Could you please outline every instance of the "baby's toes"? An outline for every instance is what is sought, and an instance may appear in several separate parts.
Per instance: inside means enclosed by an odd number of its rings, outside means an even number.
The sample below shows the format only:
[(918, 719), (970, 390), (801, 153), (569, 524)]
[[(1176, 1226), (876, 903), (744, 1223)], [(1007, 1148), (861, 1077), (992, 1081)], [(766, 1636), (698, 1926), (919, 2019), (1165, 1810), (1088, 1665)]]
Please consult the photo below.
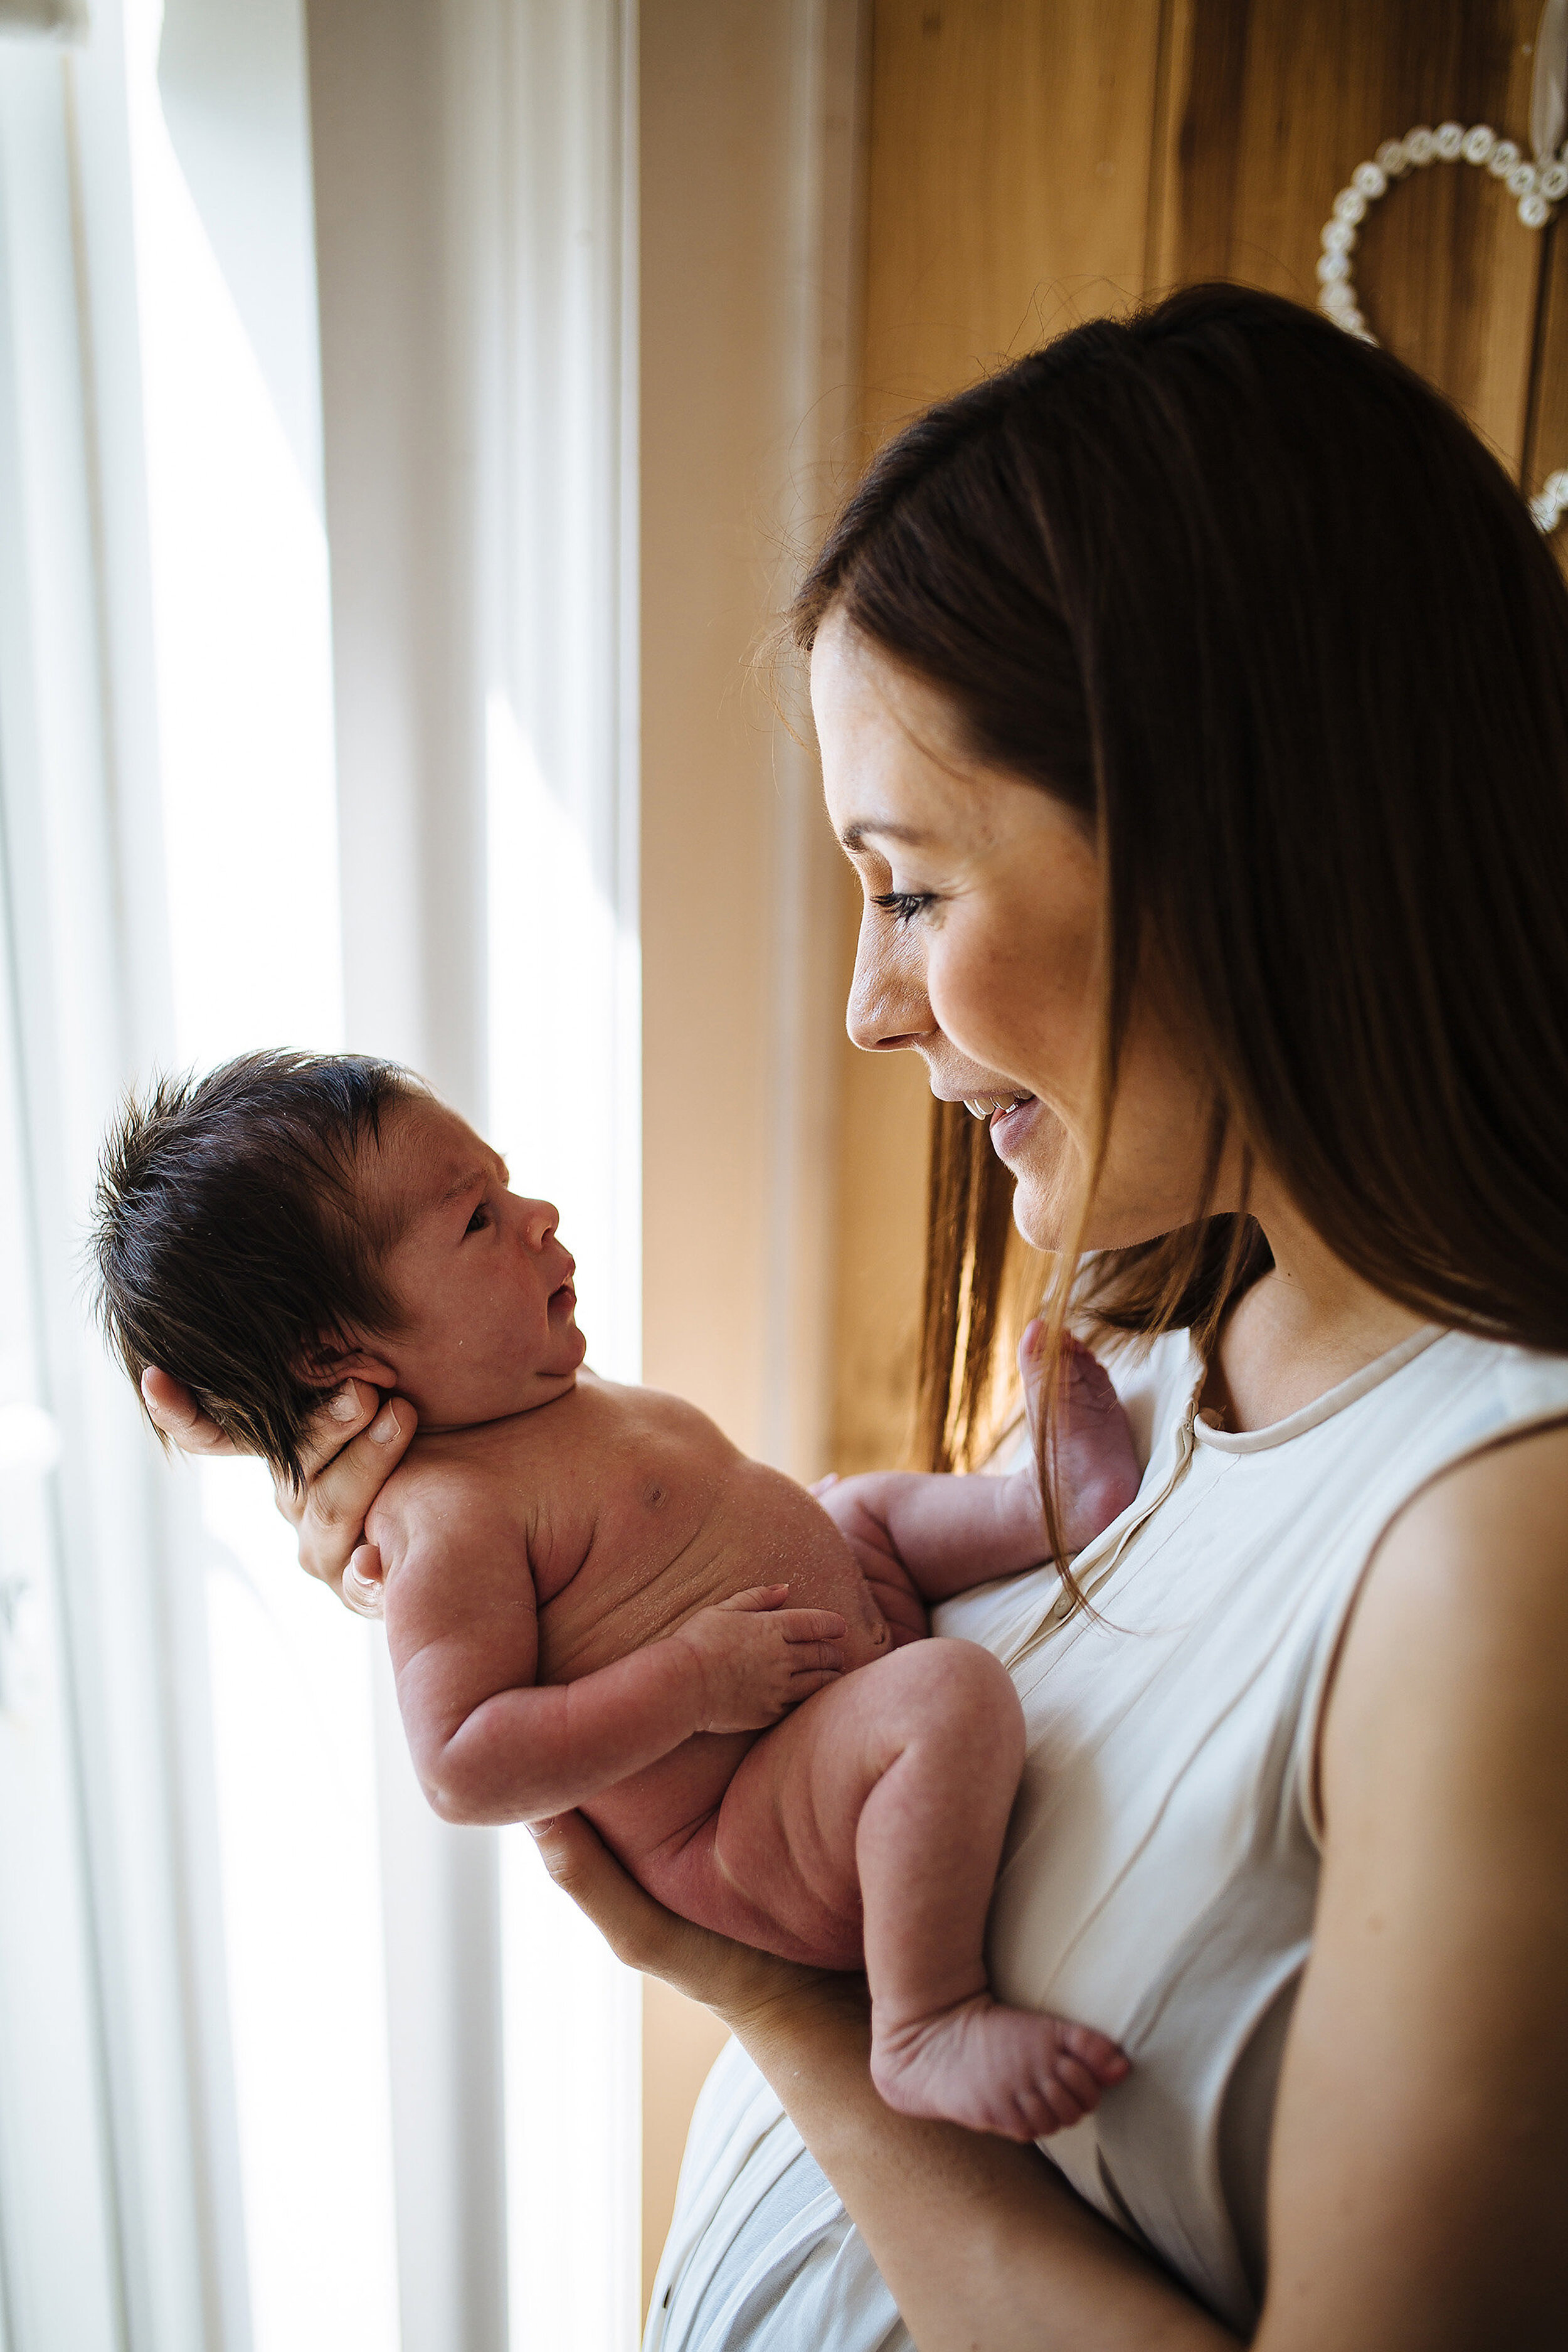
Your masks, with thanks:
[(1076, 2103), (1079, 2115), (1092, 2112), (1099, 2104), (1101, 2095), (1101, 2085), (1089, 2070), (1069, 2054), (1063, 2053), (1058, 2059), (1054, 2071), (1054, 2084)]
[(1037, 2102), (1034, 2102), (1042, 2119), (1035, 2124), (1031, 2137), (1048, 2137), (1058, 2130), (1071, 2128), (1089, 2109), (1080, 2103), (1059, 2076), (1053, 2075), (1039, 2085)]
[(1106, 2035), (1085, 2024), (1069, 2022), (1061, 2027), (1061, 2047), (1064, 2053), (1079, 2061), (1101, 2087), (1108, 2087), (1123, 2079), (1130, 2070), (1131, 2063), (1122, 2051)]
[(1019, 2142), (1031, 2142), (1052, 2135), (1063, 2126), (1063, 2119), (1043, 2091), (1032, 2085), (1022, 2085), (1014, 2092), (1010, 2105), (1016, 2121), (998, 2116), (993, 2126), (999, 2135)]

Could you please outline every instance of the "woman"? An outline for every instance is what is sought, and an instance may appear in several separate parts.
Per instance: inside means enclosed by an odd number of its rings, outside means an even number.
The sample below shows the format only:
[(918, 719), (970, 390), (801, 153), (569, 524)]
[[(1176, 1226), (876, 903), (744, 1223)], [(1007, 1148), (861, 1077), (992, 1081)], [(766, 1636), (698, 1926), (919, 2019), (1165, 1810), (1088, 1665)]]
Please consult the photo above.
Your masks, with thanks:
[[(626, 1957), (711, 2001), (750, 2056), (726, 2055), (700, 2114), (652, 2331), (666, 2347), (818, 2344), (838, 2352), (906, 2340), (871, 2259), (920, 2347), (1531, 2347), (1562, 2341), (1568, 2160), (1568, 597), (1516, 491), (1447, 405), (1392, 360), (1293, 306), (1232, 289), (1194, 289), (1125, 323), (1088, 325), (920, 419), (883, 451), (837, 525), (798, 599), (831, 816), (867, 893), (849, 1027), (863, 1047), (921, 1052), (939, 1098), (984, 1114), (1026, 1235), (1066, 1270), (1047, 1314), (1100, 1334), (1147, 1455), (1139, 1500), (1072, 1564), (950, 1604), (940, 1629), (988, 1643), (1016, 1675), (1032, 1748), (993, 1918), (994, 1974), (1004, 1996), (1089, 2018), (1129, 2049), (1131, 2077), (1049, 2156), (893, 2117), (869, 2088), (863, 1990), (730, 1947), (661, 1913), (573, 1820), (543, 1836), (550, 1865)], [(299, 1516), (305, 1564), (334, 1579), (412, 1417), (357, 1394)], [(971, 1250), (973, 1304), (947, 1326), (984, 1340), (995, 1253)], [(165, 1427), (201, 1445), (189, 1400), (154, 1382)], [(961, 1347), (941, 1365), (957, 1397), (974, 1389)]]

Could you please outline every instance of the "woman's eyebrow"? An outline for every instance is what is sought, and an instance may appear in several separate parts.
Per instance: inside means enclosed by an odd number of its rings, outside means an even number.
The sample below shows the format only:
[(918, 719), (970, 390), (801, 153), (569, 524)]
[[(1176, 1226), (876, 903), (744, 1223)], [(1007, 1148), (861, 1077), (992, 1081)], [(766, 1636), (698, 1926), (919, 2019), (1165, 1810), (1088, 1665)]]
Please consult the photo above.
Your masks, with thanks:
[(873, 818), (850, 825), (839, 836), (844, 849), (853, 852), (864, 846), (868, 836), (874, 836), (900, 843), (910, 847), (928, 844), (931, 836), (927, 832), (895, 823)]

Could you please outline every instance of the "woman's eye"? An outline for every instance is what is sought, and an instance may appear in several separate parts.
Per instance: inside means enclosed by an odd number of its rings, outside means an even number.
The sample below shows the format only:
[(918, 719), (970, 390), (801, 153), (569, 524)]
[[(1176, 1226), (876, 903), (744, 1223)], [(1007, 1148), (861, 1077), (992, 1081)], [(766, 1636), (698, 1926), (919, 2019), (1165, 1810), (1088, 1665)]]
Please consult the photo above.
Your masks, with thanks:
[(489, 1214), (488, 1204), (481, 1202), (474, 1211), (465, 1230), (465, 1235), (483, 1230), (489, 1223)]
[(890, 914), (901, 925), (908, 925), (931, 900), (932, 894), (893, 890), (872, 897), (871, 904), (879, 910)]

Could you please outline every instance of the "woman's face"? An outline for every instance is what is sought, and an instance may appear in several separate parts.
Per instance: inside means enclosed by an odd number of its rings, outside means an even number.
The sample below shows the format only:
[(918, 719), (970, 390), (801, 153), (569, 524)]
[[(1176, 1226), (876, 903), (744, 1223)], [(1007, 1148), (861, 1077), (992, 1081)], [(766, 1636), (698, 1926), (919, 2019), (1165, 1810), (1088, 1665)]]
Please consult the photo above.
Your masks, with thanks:
[[(830, 614), (812, 655), (812, 696), (830, 816), (866, 894), (847, 1024), (857, 1045), (875, 1051), (911, 1048), (922, 1055), (937, 1098), (969, 1101), (989, 1118), (993, 1145), (1017, 1179), (1016, 1216), (1026, 1238), (1042, 1249), (1060, 1245), (1079, 1170), (1093, 1139), (1099, 863), (1083, 822), (1045, 791), (979, 764), (964, 752), (956, 714), (945, 697)], [(1085, 1246), (1112, 1249), (1152, 1238), (1190, 1220), (1202, 1184), (1207, 1093), (1169, 1025), (1142, 1003), (1134, 1006), (1102, 1176), (1092, 1209)]]

